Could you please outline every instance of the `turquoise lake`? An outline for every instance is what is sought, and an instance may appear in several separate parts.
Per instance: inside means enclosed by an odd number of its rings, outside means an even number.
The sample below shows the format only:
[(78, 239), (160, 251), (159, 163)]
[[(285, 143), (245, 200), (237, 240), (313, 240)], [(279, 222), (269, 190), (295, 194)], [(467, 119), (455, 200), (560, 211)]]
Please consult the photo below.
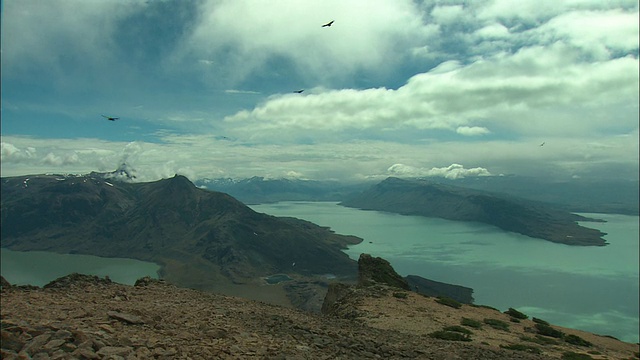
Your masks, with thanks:
[[(628, 342), (639, 342), (639, 218), (635, 216), (600, 214), (583, 214), (592, 217), (604, 219), (606, 223), (582, 223), (607, 233), (605, 239), (611, 244), (604, 247), (579, 247), (562, 245), (507, 232), (485, 224), (460, 222), (347, 208), (328, 202), (286, 202), (251, 206), (257, 211), (278, 216), (294, 216), (331, 228), (338, 233), (360, 236), (365, 241), (344, 251), (355, 260), (362, 252), (386, 258), (401, 275), (415, 274), (434, 280), (471, 287), (474, 291), (475, 303), (492, 306), (502, 310), (513, 307), (528, 315), (547, 320), (554, 324), (612, 336)], [(55, 279), (73, 272), (109, 277), (115, 282), (131, 284), (143, 276), (158, 277), (158, 264), (128, 259), (106, 258), (84, 255), (68, 255), (45, 252), (17, 252), (2, 248), (1, 270), (4, 277), (13, 284), (42, 286)]]
[(604, 237), (610, 244), (604, 247), (583, 247), (563, 245), (504, 231), (490, 225), (359, 210), (340, 206), (332, 202), (284, 202), (273, 204), (252, 205), (253, 210), (277, 216), (293, 216), (326, 226), (340, 234), (354, 235), (363, 238), (363, 242), (344, 251), (356, 260), (362, 252), (387, 259), (402, 276), (413, 274), (434, 280), (471, 287), (476, 304), (488, 305), (503, 310), (513, 307), (530, 316), (534, 316), (558, 325), (580, 329), (634, 343), (639, 341), (639, 217), (633, 216), (602, 214), (581, 214), (608, 221), (604, 223), (585, 222), (580, 225), (598, 229), (608, 234)]
[(68, 254), (61, 254), (39, 251), (20, 252), (2, 248), (1, 253), (1, 273), (9, 283), (16, 285), (28, 285), (43, 286), (55, 279), (75, 272), (90, 275), (96, 275), (101, 277), (109, 276), (112, 281), (124, 284), (133, 285), (137, 279), (147, 276), (158, 279), (159, 264), (123, 258), (106, 258), (88, 255)]

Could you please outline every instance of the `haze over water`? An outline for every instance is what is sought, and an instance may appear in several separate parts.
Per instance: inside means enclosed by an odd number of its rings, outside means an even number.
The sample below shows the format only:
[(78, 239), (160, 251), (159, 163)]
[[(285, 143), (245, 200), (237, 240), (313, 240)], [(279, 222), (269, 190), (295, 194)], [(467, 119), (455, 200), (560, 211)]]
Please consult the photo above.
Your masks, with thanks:
[(513, 307), (533, 317), (538, 317), (557, 325), (580, 329), (603, 335), (610, 335), (628, 342), (638, 342), (639, 312), (639, 243), (639, 225), (637, 216), (601, 214), (582, 214), (603, 219), (606, 223), (584, 222), (583, 226), (596, 228), (609, 234), (604, 237), (610, 244), (604, 247), (583, 247), (558, 244), (504, 231), (490, 225), (352, 209), (326, 202), (284, 202), (251, 206), (254, 210), (278, 216), (294, 216), (331, 228), (339, 234), (355, 235), (364, 239), (362, 243), (351, 247), (344, 252), (356, 260), (362, 252), (387, 259), (401, 275), (415, 274), (434, 280), (471, 287), (474, 291), (475, 303), (492, 306), (502, 310)]
[(160, 266), (154, 263), (124, 258), (109, 258), (77, 254), (60, 254), (51, 252), (37, 251), (20, 252), (3, 248), (1, 252), (1, 274), (13, 285), (26, 285), (43, 286), (58, 278), (75, 272), (88, 275), (109, 276), (112, 281), (124, 284), (133, 285), (137, 279), (147, 276), (157, 279)]

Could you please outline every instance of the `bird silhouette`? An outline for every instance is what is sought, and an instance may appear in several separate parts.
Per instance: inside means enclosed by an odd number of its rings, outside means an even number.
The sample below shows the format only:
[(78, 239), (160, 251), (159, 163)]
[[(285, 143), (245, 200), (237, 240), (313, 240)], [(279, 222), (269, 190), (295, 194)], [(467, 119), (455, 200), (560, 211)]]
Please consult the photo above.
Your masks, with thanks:
[(298, 90), (292, 92), (297, 93), (299, 94), (303, 92), (304, 90), (305, 89), (302, 89)]
[(331, 27), (334, 22), (334, 20), (331, 21), (327, 23), (322, 25), (321, 27)]
[(114, 121), (119, 119), (119, 117), (111, 117), (103, 115), (101, 115), (105, 118), (110, 121)]
[(539, 146), (541, 147), (545, 145), (545, 142), (542, 142)]

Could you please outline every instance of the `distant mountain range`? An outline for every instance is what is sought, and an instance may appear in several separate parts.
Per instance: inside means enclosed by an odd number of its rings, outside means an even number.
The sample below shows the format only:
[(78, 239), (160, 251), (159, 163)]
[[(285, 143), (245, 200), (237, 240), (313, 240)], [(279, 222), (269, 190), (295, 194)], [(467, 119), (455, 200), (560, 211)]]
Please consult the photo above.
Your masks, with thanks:
[(577, 215), (547, 204), (504, 195), (500, 196), (488, 192), (430, 182), (423, 180), (405, 180), (397, 178), (389, 178), (384, 181), (357, 195), (343, 201), (340, 205), (367, 210), (377, 210), (409, 215), (444, 218), (449, 220), (470, 221), (486, 223), (508, 231), (567, 245), (587, 245), (602, 246), (606, 244), (601, 231), (580, 226), (576, 221), (602, 221)]
[(194, 182), (195, 185), (201, 188), (227, 193), (246, 204), (252, 204), (269, 203), (283, 201), (340, 201), (350, 194), (364, 190), (374, 183), (343, 183), (335, 181), (322, 181), (291, 179), (269, 179), (262, 177), (253, 177), (245, 179), (217, 178), (219, 179), (201, 179)]
[(361, 239), (351, 236), (343, 236), (306, 221), (292, 218), (280, 218), (256, 212), (227, 194), (199, 189), (183, 176), (147, 183), (131, 183), (105, 178), (105, 174), (93, 173), (83, 176), (42, 175), (37, 176), (2, 178), (1, 219), (1, 245), (14, 250), (35, 250), (87, 254), (108, 257), (124, 257), (155, 262), (163, 266), (163, 277), (181, 286), (207, 289), (213, 284), (222, 282), (243, 283), (259, 277), (281, 272), (305, 276), (317, 274), (333, 274), (339, 278), (356, 278), (357, 264), (340, 250), (351, 244), (359, 243)]
[[(530, 200), (552, 204), (570, 212), (595, 213), (613, 213), (640, 216), (639, 199), (639, 180), (593, 180), (573, 179), (565, 181), (517, 176), (482, 176), (454, 179), (435, 177), (410, 180), (423, 180), (440, 184), (491, 192), (498, 196), (508, 195)], [(199, 187), (227, 193), (247, 204), (268, 203), (282, 201), (342, 201), (353, 194), (361, 192), (376, 184), (376, 181), (353, 183), (343, 183), (336, 181), (322, 181), (291, 179), (267, 179), (260, 176), (244, 179), (221, 178), (217, 179), (201, 179), (194, 182)]]

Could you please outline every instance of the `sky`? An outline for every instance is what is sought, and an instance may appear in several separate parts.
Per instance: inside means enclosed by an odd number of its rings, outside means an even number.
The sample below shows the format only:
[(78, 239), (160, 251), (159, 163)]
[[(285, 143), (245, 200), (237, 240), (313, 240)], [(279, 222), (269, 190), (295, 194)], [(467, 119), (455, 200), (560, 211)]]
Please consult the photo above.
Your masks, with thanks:
[[(50, 173), (63, 174), (114, 171), (122, 162), (134, 169), (139, 182), (184, 175), (191, 179), (264, 177), (354, 181), (400, 176), (438, 176), (452, 178), (495, 175), (533, 176), (548, 179), (639, 179), (639, 6), (637, 0), (486, 0), (472, 1), (348, 0), (192, 0), (3, 0), (1, 17), (1, 176)], [(111, 122), (102, 116), (119, 117)]]

